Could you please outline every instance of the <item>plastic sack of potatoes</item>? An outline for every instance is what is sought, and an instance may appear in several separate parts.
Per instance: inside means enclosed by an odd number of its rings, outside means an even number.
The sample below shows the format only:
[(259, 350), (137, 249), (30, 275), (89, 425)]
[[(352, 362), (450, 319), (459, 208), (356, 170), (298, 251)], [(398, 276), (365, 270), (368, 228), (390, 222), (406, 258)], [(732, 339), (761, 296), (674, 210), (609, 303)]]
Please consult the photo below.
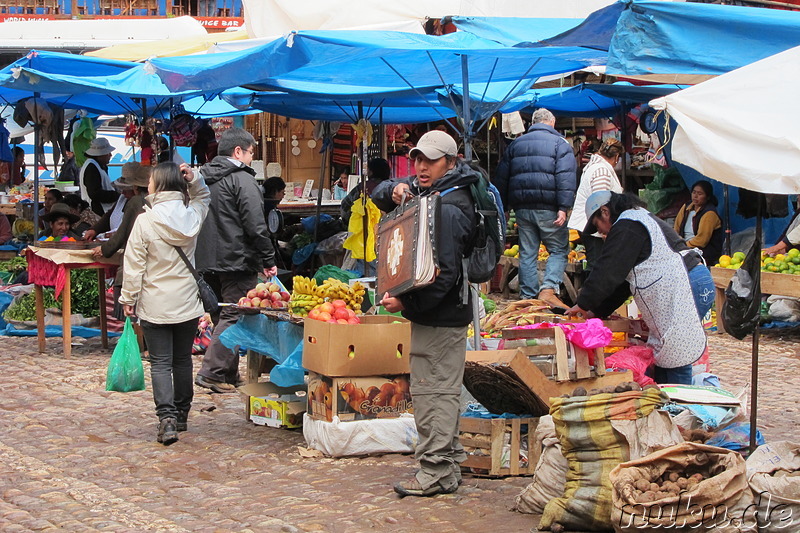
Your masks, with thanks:
[(747, 476), (755, 501), (758, 517), (759, 533), (780, 533), (796, 530), (800, 525), (800, 444), (795, 442), (779, 441), (759, 446), (746, 460)]
[(611, 524), (617, 533), (653, 533), (665, 531), (687, 532), (694, 531), (729, 533), (757, 532), (752, 495), (747, 483), (745, 461), (739, 453), (721, 448), (689, 442), (685, 442), (653, 453), (645, 457), (618, 465), (609, 475), (612, 491), (613, 508), (610, 517)]
[(568, 463), (561, 450), (561, 445), (556, 435), (555, 427), (551, 416), (547, 415), (540, 418), (539, 423), (534, 433), (534, 450), (531, 456), (536, 457), (538, 447), (539, 457), (532, 482), (526, 487), (521, 492), (516, 498), (515, 510), (522, 513), (532, 513), (539, 514), (543, 512), (546, 505), (550, 500), (557, 498), (563, 494), (568, 467)]
[(626, 435), (614, 429), (611, 421), (628, 420), (633, 421), (655, 415), (659, 421), (665, 420), (657, 410), (670, 400), (660, 389), (652, 388), (646, 390), (552, 399), (550, 413), (553, 418), (557, 435), (562, 446), (562, 452), (569, 464), (564, 492), (561, 496), (549, 502), (545, 508), (539, 528), (543, 530), (563, 527), (569, 530), (588, 531), (606, 531), (612, 528), (609, 519), (612, 507), (611, 488), (608, 477), (610, 471), (630, 458), (630, 444)]

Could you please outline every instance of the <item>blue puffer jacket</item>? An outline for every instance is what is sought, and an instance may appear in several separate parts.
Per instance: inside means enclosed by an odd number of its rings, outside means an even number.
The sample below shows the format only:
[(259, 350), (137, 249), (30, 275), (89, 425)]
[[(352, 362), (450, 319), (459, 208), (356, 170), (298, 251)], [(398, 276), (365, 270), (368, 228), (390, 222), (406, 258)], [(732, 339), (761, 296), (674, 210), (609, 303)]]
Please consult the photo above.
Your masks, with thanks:
[(509, 145), (492, 181), (500, 192), (504, 205), (513, 209), (535, 209), (556, 211), (560, 210), (567, 211), (572, 208), (575, 199), (577, 166), (572, 148), (562, 135), (549, 125), (537, 122), (531, 126), (526, 134), (516, 139)]

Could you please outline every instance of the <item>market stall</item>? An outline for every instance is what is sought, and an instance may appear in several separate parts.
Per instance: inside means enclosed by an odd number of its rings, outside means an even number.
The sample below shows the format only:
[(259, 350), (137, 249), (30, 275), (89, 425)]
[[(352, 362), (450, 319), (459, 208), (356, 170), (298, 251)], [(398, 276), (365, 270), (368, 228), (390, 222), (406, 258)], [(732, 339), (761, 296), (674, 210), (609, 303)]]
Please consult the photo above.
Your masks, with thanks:
[(105, 289), (106, 269), (115, 269), (121, 262), (121, 253), (109, 258), (93, 258), (91, 250), (86, 247), (72, 249), (64, 248), (47, 248), (31, 246), (27, 248), (26, 253), (28, 264), (29, 282), (33, 284), (36, 296), (36, 314), (39, 352), (45, 353), (46, 348), (45, 335), (43, 286), (56, 286), (55, 297), (62, 296), (63, 331), (62, 338), (63, 354), (71, 356), (72, 344), (71, 315), (71, 278), (70, 274), (73, 269), (92, 269), (97, 271), (97, 281), (99, 288), (100, 325), (103, 347), (108, 348), (108, 335), (106, 314)]

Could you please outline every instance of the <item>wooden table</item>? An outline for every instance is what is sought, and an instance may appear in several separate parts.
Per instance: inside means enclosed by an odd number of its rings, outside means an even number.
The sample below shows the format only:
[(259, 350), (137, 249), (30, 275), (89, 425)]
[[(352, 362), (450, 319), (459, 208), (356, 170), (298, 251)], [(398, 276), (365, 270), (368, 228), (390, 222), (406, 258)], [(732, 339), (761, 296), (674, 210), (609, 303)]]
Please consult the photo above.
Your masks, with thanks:
[[(785, 274), (768, 272), (761, 271), (761, 294), (780, 295), (794, 297), (800, 297), (800, 275)], [(722, 308), (726, 300), (725, 291), (736, 270), (719, 267), (712, 267), (710, 268), (716, 291), (716, 298), (715, 302), (717, 313), (718, 333), (724, 333), (723, 323)]]
[[(296, 215), (305, 217), (315, 215), (317, 207), (316, 201), (310, 201), (284, 200), (278, 204), (278, 209), (284, 214)], [(320, 209), (320, 214), (327, 214), (333, 216), (339, 216), (341, 209), (341, 202), (338, 200), (323, 200)]]
[[(583, 268), (581, 263), (576, 263), (568, 262), (565, 269), (562, 279), (565, 287), (574, 304), (577, 300), (577, 294), (583, 282)], [(510, 293), (509, 284), (509, 280), (511, 269), (515, 268), (519, 269), (519, 257), (501, 256), (499, 263), (501, 270), (501, 275), (499, 284), (504, 298), (508, 298)], [(538, 267), (541, 272), (546, 268), (546, 261), (538, 261)]]
[[(120, 265), (122, 257), (120, 253), (110, 258), (93, 258), (90, 250), (71, 250), (35, 247), (31, 246), (26, 250), (29, 266), (29, 282), (34, 283), (38, 341), (39, 353), (45, 353), (46, 347), (45, 326), (44, 322), (45, 312), (43, 298), (43, 286), (56, 285), (58, 294), (58, 283), (63, 271), (63, 285), (61, 289), (63, 326), (62, 339), (63, 352), (67, 356), (71, 356), (71, 285), (70, 274), (73, 269), (95, 269), (97, 273), (99, 293), (100, 327), (103, 348), (108, 348), (108, 337), (105, 295), (105, 268)], [(39, 268), (31, 269), (32, 263), (37, 264)]]

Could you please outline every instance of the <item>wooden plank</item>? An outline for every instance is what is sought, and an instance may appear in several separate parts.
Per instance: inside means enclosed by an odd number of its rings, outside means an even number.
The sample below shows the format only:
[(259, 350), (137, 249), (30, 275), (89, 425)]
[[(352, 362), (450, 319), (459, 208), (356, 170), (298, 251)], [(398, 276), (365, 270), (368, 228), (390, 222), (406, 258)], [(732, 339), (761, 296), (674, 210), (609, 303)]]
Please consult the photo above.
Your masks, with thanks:
[(553, 328), (555, 338), (556, 352), (556, 381), (565, 381), (569, 380), (568, 356), (566, 339), (563, 331), (559, 328)]
[[(796, 297), (800, 297), (800, 276), (796, 275), (768, 272), (761, 272), (761, 291), (765, 294), (776, 294)], [(736, 270), (719, 267), (710, 267), (715, 286), (724, 290), (728, 285)]]
[(477, 435), (474, 437), (467, 437), (462, 433), (459, 439), (463, 447), (479, 448), (489, 450), (490, 442), (490, 436), (484, 435)]
[(596, 375), (601, 377), (606, 374), (606, 366), (604, 360), (604, 350), (601, 348), (597, 348), (594, 350), (595, 370)]
[(460, 417), (460, 432), (476, 433), (488, 435), (491, 435), (492, 429), (492, 419), (487, 419), (468, 417)]
[(585, 349), (573, 345), (573, 353), (576, 363), (576, 379), (585, 379), (591, 377), (591, 374), (589, 362), (588, 353)]
[(71, 356), (71, 298), (71, 271), (72, 269), (67, 266), (65, 268), (65, 279), (63, 289), (61, 293), (62, 301), (62, 319), (63, 329), (62, 334), (64, 355), (68, 357)]
[(521, 434), (520, 431), (520, 418), (513, 418), (511, 422), (510, 451), (509, 466), (510, 474), (515, 476), (519, 474)]
[(492, 457), (488, 455), (483, 456), (481, 455), (475, 455), (469, 454), (464, 462), (461, 463), (462, 468), (473, 468), (486, 470), (487, 472), (491, 471), (492, 467)]
[(491, 461), (492, 467), (489, 474), (496, 475), (502, 467), (502, 462), (503, 440), (505, 424), (505, 419), (492, 419), (491, 422), (492, 426)]
[(526, 422), (528, 426), (527, 438), (528, 450), (528, 467), (526, 473), (529, 474), (534, 474), (537, 465), (542, 452), (541, 442), (537, 444), (534, 435), (539, 424), (541, 418), (527, 418)]
[(103, 348), (108, 349), (108, 336), (107, 319), (106, 298), (105, 275), (105, 270), (103, 266), (99, 268), (95, 269), (97, 274), (99, 295), (98, 294), (100, 317), (101, 340)]
[(246, 383), (257, 383), (260, 376), (260, 372), (262, 355), (252, 350), (247, 350), (247, 368)]

